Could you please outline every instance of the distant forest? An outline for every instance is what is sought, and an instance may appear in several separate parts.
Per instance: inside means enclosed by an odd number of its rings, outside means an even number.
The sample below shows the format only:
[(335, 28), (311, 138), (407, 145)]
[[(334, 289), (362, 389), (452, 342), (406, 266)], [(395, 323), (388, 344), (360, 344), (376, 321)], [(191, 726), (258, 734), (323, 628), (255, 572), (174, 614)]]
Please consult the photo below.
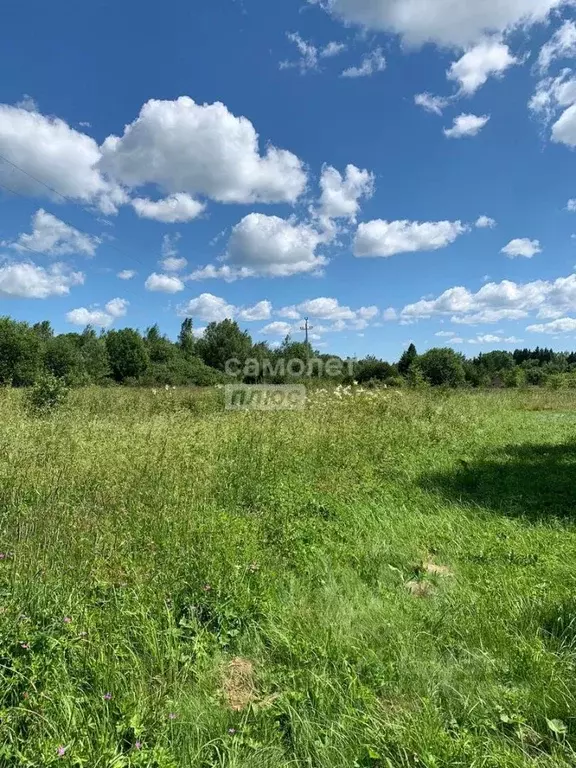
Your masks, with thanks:
[[(302, 361), (304, 369), (311, 361), (341, 360), (336, 356), (316, 353), (310, 345), (287, 337), (279, 347), (273, 349), (265, 342), (256, 342), (232, 320), (209, 324), (201, 338), (194, 337), (192, 320), (188, 318), (183, 321), (177, 340), (173, 341), (161, 333), (157, 325), (151, 326), (143, 333), (130, 328), (97, 332), (89, 326), (80, 333), (54, 334), (48, 320), (32, 325), (4, 317), (0, 319), (0, 383), (17, 387), (31, 386), (47, 375), (56, 377), (71, 386), (120, 384), (138, 386), (212, 386), (230, 381), (284, 383), (298, 379), (290, 371), (289, 361)], [(330, 377), (331, 382), (349, 384), (354, 381), (367, 386), (384, 386), (515, 387), (528, 386), (576, 387), (576, 353), (542, 348), (495, 351), (468, 358), (450, 348), (431, 349), (420, 355), (414, 345), (410, 346), (396, 363), (370, 357), (356, 361), (343, 360), (340, 372)], [(305, 378), (312, 380), (323, 377), (322, 370), (310, 369)], [(230, 376), (226, 362), (236, 360), (235, 377)], [(268, 365), (254, 365), (255, 360)]]

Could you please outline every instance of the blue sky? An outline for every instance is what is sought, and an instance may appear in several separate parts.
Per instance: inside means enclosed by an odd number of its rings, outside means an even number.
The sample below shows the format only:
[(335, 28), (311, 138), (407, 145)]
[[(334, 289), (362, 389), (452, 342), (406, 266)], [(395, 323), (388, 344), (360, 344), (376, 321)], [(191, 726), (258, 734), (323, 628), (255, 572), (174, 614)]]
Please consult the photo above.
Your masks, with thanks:
[(576, 25), (569, 4), (556, 0), (487, 0), (473, 10), (449, 0), (283, 0), (213, 0), (202, 3), (114, 3), (104, 0), (96, 4), (24, 2), (2, 10), (0, 61), (5, 76), (0, 93), (0, 312), (31, 322), (48, 318), (58, 332), (79, 329), (88, 321), (102, 327), (147, 326), (155, 322), (174, 337), (184, 314), (191, 314), (197, 328), (231, 315), (258, 340), (280, 341), (288, 330), (298, 339), (302, 316), (310, 315), (317, 347), (339, 353), (397, 358), (411, 339), (421, 348), (449, 344), (469, 354), (496, 348), (543, 345), (576, 349), (576, 184), (574, 177), (576, 134)]

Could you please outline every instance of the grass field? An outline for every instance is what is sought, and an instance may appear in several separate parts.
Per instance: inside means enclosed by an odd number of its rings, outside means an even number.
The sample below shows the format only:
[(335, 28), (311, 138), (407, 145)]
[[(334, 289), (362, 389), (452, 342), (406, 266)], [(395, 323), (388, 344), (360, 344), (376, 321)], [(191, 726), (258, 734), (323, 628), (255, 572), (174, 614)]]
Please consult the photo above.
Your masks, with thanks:
[(576, 759), (576, 398), (567, 392), (382, 392), (361, 395), (315, 393), (306, 411), (270, 413), (223, 412), (217, 391), (94, 390), (75, 391), (64, 409), (48, 419), (27, 416), (19, 392), (0, 389), (0, 766), (53, 766), (181, 768), (280, 768), (574, 766)]

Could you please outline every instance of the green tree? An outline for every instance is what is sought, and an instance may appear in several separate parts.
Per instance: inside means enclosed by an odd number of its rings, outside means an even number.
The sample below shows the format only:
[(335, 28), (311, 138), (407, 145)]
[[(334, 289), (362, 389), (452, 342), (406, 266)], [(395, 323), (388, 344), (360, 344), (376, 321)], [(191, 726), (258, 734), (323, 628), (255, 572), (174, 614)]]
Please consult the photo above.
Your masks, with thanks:
[(137, 379), (144, 374), (149, 364), (148, 352), (144, 341), (138, 332), (129, 328), (119, 330), (113, 330), (106, 333), (105, 341), (113, 377), (117, 381), (122, 382), (128, 379)]
[(44, 366), (53, 376), (64, 381), (68, 385), (81, 383), (85, 373), (84, 361), (79, 344), (80, 337), (76, 334), (54, 336), (48, 339), (45, 345), (44, 360)]
[(412, 342), (406, 351), (402, 355), (397, 365), (398, 371), (401, 375), (406, 376), (411, 366), (418, 357), (418, 354), (415, 346)]
[(386, 362), (378, 359), (373, 356), (369, 356), (358, 363), (354, 378), (360, 383), (365, 383), (372, 380), (383, 381), (395, 377), (398, 373), (397, 368)]
[(7, 317), (2, 317), (0, 321), (0, 382), (17, 386), (28, 386), (33, 384), (37, 379), (42, 369), (43, 345), (41, 337), (26, 322), (17, 322)]
[(81, 335), (81, 353), (83, 358), (85, 371), (87, 376), (93, 383), (98, 384), (104, 382), (111, 372), (109, 359), (105, 339), (102, 337), (98, 338), (93, 328), (88, 325)]
[(157, 323), (146, 330), (145, 341), (151, 363), (166, 363), (172, 359), (176, 353), (176, 347), (167, 337), (161, 335)]
[(252, 346), (252, 340), (248, 333), (241, 330), (236, 321), (226, 319), (220, 323), (213, 322), (208, 325), (202, 338), (197, 341), (196, 348), (201, 359), (209, 366), (221, 371), (225, 371), (227, 361), (238, 361), (240, 368), (244, 365), (245, 360), (249, 357)]
[(192, 318), (185, 318), (182, 323), (178, 339), (178, 346), (185, 358), (189, 360), (195, 356), (196, 350), (195, 351), (196, 344), (193, 332), (193, 322)]
[(464, 357), (453, 350), (449, 348), (432, 348), (418, 358), (418, 366), (425, 380), (433, 386), (450, 386), (455, 387), (464, 385), (465, 380)]

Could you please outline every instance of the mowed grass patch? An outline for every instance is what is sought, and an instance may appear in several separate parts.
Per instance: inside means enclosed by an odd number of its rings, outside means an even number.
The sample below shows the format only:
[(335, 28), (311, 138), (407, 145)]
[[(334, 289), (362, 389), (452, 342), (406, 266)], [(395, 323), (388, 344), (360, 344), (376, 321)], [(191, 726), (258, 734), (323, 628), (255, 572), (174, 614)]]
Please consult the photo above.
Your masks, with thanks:
[(444, 393), (440, 392), (314, 393), (304, 412), (240, 413), (222, 411), (219, 391), (94, 389), (74, 392), (66, 406), (50, 418), (31, 418), (22, 407), (20, 392), (0, 391), (0, 765), (11, 766), (251, 766), (343, 766), (572, 766), (576, 744), (574, 462), (574, 425), (570, 418), (541, 418), (545, 414), (573, 412), (565, 393)]

